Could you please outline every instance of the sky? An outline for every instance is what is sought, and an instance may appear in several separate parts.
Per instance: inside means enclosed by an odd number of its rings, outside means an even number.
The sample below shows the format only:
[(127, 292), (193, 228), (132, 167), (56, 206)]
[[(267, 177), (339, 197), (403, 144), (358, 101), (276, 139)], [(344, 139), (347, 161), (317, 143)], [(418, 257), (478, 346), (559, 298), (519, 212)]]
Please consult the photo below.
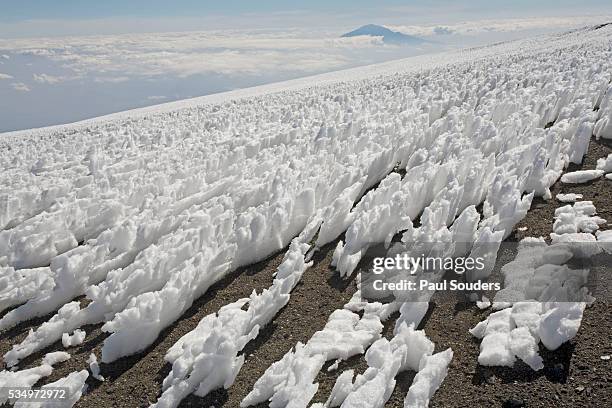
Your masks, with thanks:
[[(65, 123), (128, 109), (405, 57), (561, 31), (605, 21), (612, 13), (612, 2), (596, 0), (571, 1), (559, 0), (524, 1), (468, 0), (399, 1), (331, 0), (289, 1), (103, 0), (0, 0), (0, 132)], [(391, 46), (374, 37), (340, 38), (341, 34), (369, 23), (384, 25), (394, 30), (426, 39), (426, 44), (409, 47)]]

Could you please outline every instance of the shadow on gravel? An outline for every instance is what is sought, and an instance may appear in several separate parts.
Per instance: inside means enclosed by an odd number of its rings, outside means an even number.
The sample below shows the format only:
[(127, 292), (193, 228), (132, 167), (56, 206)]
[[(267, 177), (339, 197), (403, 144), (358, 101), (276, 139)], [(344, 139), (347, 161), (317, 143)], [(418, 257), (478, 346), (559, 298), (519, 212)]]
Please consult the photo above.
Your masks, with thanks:
[[(428, 309), (426, 313), (423, 317), (418, 326), (417, 325), (417, 330), (423, 330), (427, 322), (430, 318), (434, 312), (437, 307), (437, 306), (434, 302), (430, 302), (428, 306)], [(392, 320), (395, 321), (398, 316), (399, 318), (399, 313), (395, 313), (398, 315), (396, 316), (392, 315), (390, 319), (393, 318)]]
[(11, 311), (26, 303), (20, 303), (20, 304), (9, 307), (2, 311), (0, 311), (0, 319), (2, 318)]
[(596, 143), (603, 145), (609, 148), (612, 148), (612, 139), (608, 139), (600, 138)]
[(341, 278), (339, 274), (335, 273), (327, 280), (328, 284), (335, 289), (342, 291), (346, 290), (354, 281), (358, 273), (353, 273), (350, 277), (346, 278)]
[(398, 390), (399, 395), (405, 396), (408, 392), (409, 389), (413, 382), (415, 375), (416, 377), (416, 372), (411, 370), (401, 371), (395, 378), (396, 380), (396, 385), (395, 389)]
[(29, 331), (29, 330), (39, 326), (51, 318), (56, 313), (54, 312), (44, 316), (35, 318), (18, 324), (10, 329), (1, 332), (0, 349), (3, 354), (11, 348), (10, 345), (15, 344), (23, 340)]
[(539, 351), (544, 361), (544, 368), (538, 371), (534, 371), (527, 365), (523, 362), (519, 360), (515, 361), (514, 367), (490, 367), (477, 365), (476, 370), (472, 378), (472, 384), (477, 385), (492, 384), (490, 383), (500, 382), (504, 384), (513, 383), (529, 383), (541, 377), (545, 377), (549, 382), (565, 384), (568, 379), (571, 360), (574, 350), (574, 344), (570, 343), (564, 343), (560, 348), (554, 351), (550, 351), (541, 345)]

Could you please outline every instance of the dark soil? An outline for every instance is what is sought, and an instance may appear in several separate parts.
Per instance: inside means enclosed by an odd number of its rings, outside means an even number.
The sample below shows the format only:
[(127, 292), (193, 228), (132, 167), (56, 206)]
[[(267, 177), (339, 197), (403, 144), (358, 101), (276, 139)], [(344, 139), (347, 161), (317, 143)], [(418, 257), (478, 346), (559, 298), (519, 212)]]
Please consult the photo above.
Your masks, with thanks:
[[(476, 364), (480, 343), (467, 332), (490, 312), (450, 299), (446, 294), (437, 294), (421, 326), (436, 345), (436, 352), (451, 347), (454, 353), (448, 375), (430, 403), (430, 407), (493, 407), (512, 406), (543, 407), (606, 407), (612, 405), (612, 360), (602, 360), (599, 356), (612, 354), (610, 296), (601, 297), (586, 311), (578, 336), (554, 352), (541, 349), (546, 368), (536, 373), (520, 361), (512, 368), (485, 368)], [(279, 253), (262, 262), (240, 270), (218, 283), (194, 304), (182, 318), (162, 332), (157, 341), (144, 352), (100, 367), (105, 383), (88, 378), (89, 390), (77, 403), (75, 407), (146, 407), (157, 399), (161, 392), (161, 382), (171, 368), (163, 359), (167, 350), (181, 336), (194, 328), (201, 318), (216, 311), (222, 306), (249, 295), (253, 289), (260, 291), (271, 284), (274, 272), (282, 259), (283, 253)], [(299, 341), (306, 342), (315, 331), (322, 329), (332, 311), (342, 307), (355, 291), (354, 282), (341, 280), (330, 264), (335, 242), (323, 248), (315, 255), (313, 267), (307, 270), (291, 296), (290, 302), (245, 350), (246, 361), (235, 382), (228, 390), (218, 390), (203, 399), (192, 395), (181, 403), (180, 407), (236, 407), (269, 365), (278, 360)], [(612, 181), (601, 179), (586, 184), (574, 185), (557, 184), (552, 188), (553, 200), (535, 199), (527, 217), (518, 224), (508, 241), (515, 241), (527, 236), (547, 236), (552, 230), (554, 208), (564, 205), (553, 198), (559, 192), (584, 194), (584, 199), (593, 201), (600, 215), (612, 223)], [(85, 327), (87, 338), (83, 345), (66, 350), (73, 356), (70, 360), (57, 365), (52, 375), (37, 385), (54, 381), (70, 373), (87, 367), (86, 360), (92, 351), (99, 357), (105, 334), (97, 325)], [(337, 377), (344, 369), (353, 368), (358, 374), (368, 368), (362, 355), (340, 363), (338, 370), (328, 371), (329, 361), (318, 376), (319, 388), (313, 402), (325, 401)], [(0, 354), (4, 353), (25, 337), (29, 329), (37, 327), (51, 316), (24, 323), (0, 336)], [(414, 377), (415, 372), (403, 372), (396, 378), (397, 385), (386, 407), (403, 407), (403, 400)], [(594, 168), (596, 160), (612, 152), (610, 147), (593, 140), (583, 166), (572, 166), (569, 170)], [(60, 341), (25, 360), (18, 366), (22, 369), (37, 365), (44, 353), (63, 349)], [(601, 287), (610, 288), (609, 267), (604, 266), (598, 275)], [(396, 315), (385, 324), (384, 336), (391, 338)]]

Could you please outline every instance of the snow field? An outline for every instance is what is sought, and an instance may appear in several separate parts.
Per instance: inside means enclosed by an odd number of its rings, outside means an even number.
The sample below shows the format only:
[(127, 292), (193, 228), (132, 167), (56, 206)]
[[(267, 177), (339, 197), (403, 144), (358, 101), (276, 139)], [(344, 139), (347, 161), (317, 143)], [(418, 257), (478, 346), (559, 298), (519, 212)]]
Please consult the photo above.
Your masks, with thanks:
[(515, 260), (503, 266), (504, 288), (496, 293), (492, 305), (494, 310), (503, 309), (491, 314), (470, 331), (474, 336), (482, 339), (478, 361), (481, 365), (496, 366), (513, 366), (517, 356), (536, 371), (545, 367), (538, 351), (539, 341), (549, 350), (554, 350), (576, 335), (580, 326), (585, 307), (595, 300), (588, 292), (586, 285), (589, 273), (589, 269), (571, 269), (565, 264), (573, 258), (587, 258), (609, 248), (606, 241), (610, 233), (597, 231), (600, 224), (605, 224), (607, 220), (594, 216), (596, 210), (591, 201), (580, 201), (555, 209), (555, 221), (553, 225), (552, 244), (548, 245), (543, 238), (526, 238), (521, 241)]
[[(59, 340), (69, 346), (83, 341), (82, 326), (101, 322), (106, 333), (101, 359), (105, 364), (146, 349), (164, 329), (178, 319), (210, 286), (238, 268), (261, 260), (291, 245), (270, 289), (226, 306), (211, 315), (169, 349), (165, 359), (173, 365), (156, 406), (175, 406), (188, 394), (204, 395), (219, 387), (230, 387), (244, 360), (241, 351), (289, 300), (290, 292), (308, 266), (311, 253), (346, 232), (333, 255), (340, 276), (350, 276), (371, 244), (385, 243), (391, 252), (484, 256), (490, 266), (477, 279), (489, 274), (496, 257), (496, 248), (528, 210), (535, 195), (551, 199), (550, 188), (569, 163), (580, 163), (591, 137), (612, 137), (611, 75), (606, 63), (612, 56), (610, 27), (493, 46), (460, 56), (442, 56), (420, 72), (415, 66), (383, 65), (377, 74), (352, 79), (199, 105), (53, 129), (0, 136), (0, 309), (15, 307), (0, 319), (0, 331), (48, 313), (56, 313), (3, 356), (8, 367)], [(265, 372), (241, 406), (270, 400), (270, 407), (306, 407), (318, 389), (314, 380), (325, 362), (365, 353), (370, 370), (354, 380), (345, 375), (339, 388), (347, 407), (363, 395), (375, 397), (374, 404), (384, 405), (389, 389), (375, 395), (367, 391), (381, 381), (391, 385), (396, 374), (407, 367), (419, 371), (405, 403), (424, 407), (444, 377), (452, 352), (413, 356), (403, 339), (427, 337), (414, 330), (427, 310), (428, 297), (391, 305), (361, 302), (358, 295), (343, 308), (333, 312), (326, 325), (305, 344), (298, 344)], [(482, 333), (494, 347), (486, 361), (510, 363), (516, 356), (539, 366), (533, 351), (534, 332), (506, 313)], [(583, 310), (557, 307), (541, 312), (538, 337), (548, 348), (575, 333)], [(552, 242), (573, 242), (597, 230), (599, 219), (586, 207), (574, 206), (558, 215), (558, 230)], [(393, 339), (381, 339), (382, 322), (399, 309)], [(77, 393), (87, 377), (78, 372), (61, 380)], [(83, 294), (90, 302), (84, 307), (73, 299)], [(401, 241), (390, 245), (399, 233)]]

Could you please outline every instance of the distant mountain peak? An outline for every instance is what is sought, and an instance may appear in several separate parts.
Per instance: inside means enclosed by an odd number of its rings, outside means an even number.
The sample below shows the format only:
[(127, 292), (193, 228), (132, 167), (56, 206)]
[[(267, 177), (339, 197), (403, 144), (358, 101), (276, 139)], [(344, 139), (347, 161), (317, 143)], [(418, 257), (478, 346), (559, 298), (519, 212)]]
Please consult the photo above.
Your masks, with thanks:
[(376, 37), (383, 37), (383, 42), (388, 44), (401, 45), (418, 45), (427, 41), (418, 37), (402, 33), (397, 31), (393, 31), (386, 27), (379, 25), (371, 24), (367, 24), (347, 33), (343, 34), (341, 37), (369, 36)]

